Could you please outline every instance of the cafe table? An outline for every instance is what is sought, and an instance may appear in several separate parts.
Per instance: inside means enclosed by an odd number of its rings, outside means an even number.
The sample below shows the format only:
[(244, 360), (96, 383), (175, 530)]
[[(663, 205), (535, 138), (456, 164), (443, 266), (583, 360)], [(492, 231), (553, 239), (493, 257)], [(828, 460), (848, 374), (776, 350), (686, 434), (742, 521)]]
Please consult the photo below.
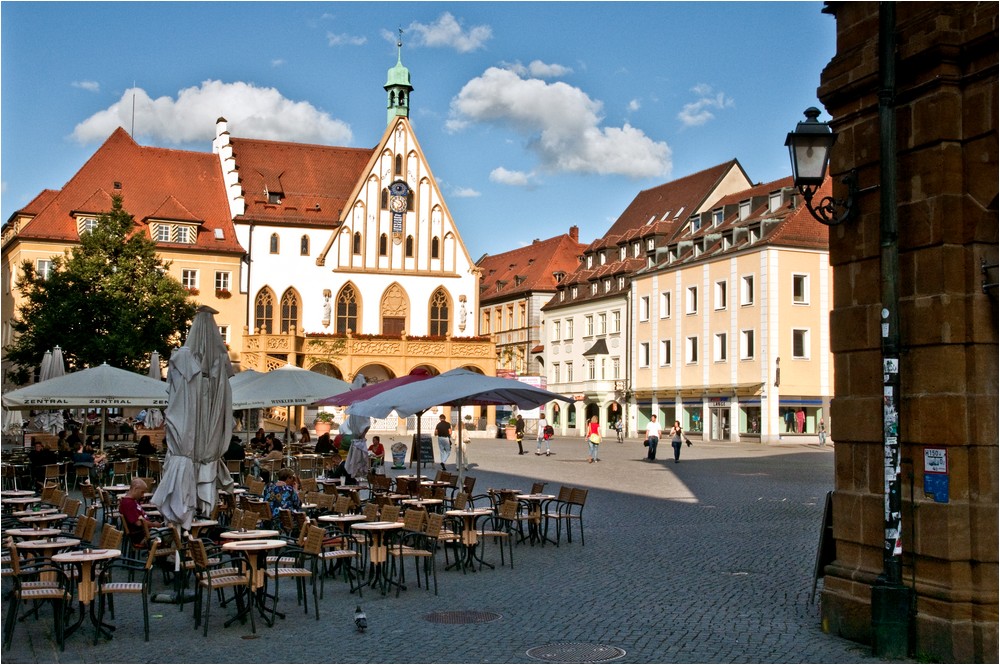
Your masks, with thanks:
[(260, 529), (252, 529), (248, 530), (230, 531), (220, 533), (219, 538), (225, 540), (255, 540), (275, 538), (281, 534), (278, 530)]
[(59, 529), (49, 528), (42, 529), (40, 528), (10, 528), (3, 531), (5, 536), (11, 536), (15, 538), (32, 539), (46, 538), (58, 536), (62, 533)]
[(5, 511), (13, 510), (15, 507), (23, 509), (24, 507), (33, 505), (41, 502), (41, 498), (36, 496), (29, 497), (11, 497), (2, 499), (2, 503)]
[(388, 547), (387, 538), (390, 533), (403, 528), (403, 523), (396, 522), (375, 521), (377, 522), (360, 522), (352, 526), (352, 531), (362, 531), (367, 537), (369, 573), (367, 583), (372, 588), (378, 587), (384, 596), (390, 585), (405, 589), (400, 583), (392, 579), (388, 567)]
[(471, 508), (458, 510), (449, 510), (445, 512), (445, 516), (462, 518), (462, 531), (460, 537), (460, 542), (465, 548), (465, 559), (460, 558), (450, 567), (454, 568), (460, 564), (463, 568), (469, 567), (475, 570), (473, 563), (477, 560), (493, 568), (491, 564), (483, 561), (481, 557), (475, 556), (478, 542), (478, 531), (476, 525), (477, 520), (481, 517), (492, 514), (493, 510), (484, 508)]
[(59, 512), (59, 510), (55, 508), (42, 508), (33, 510), (32, 509), (16, 511), (10, 514), (14, 517), (18, 518), (34, 516), (54, 514)]
[[(281, 549), (287, 545), (286, 541), (275, 539), (243, 539), (238, 537), (222, 544), (222, 549), (230, 552), (237, 551), (244, 552), (250, 568), (249, 573), (253, 599), (245, 611), (252, 611), (252, 606), (256, 605), (259, 613), (270, 627), (274, 623), (268, 619), (266, 612), (265, 574), (267, 563), (267, 553), (272, 550)], [(236, 620), (245, 616), (245, 612), (225, 622), (227, 627)], [(281, 613), (276, 614), (284, 618)], [(273, 532), (275, 536), (279, 532)]]
[(403, 499), (400, 503), (405, 506), (420, 508), (434, 509), (440, 506), (445, 502), (441, 499), (435, 499), (410, 498), (406, 499)]
[(121, 556), (121, 551), (117, 549), (87, 549), (59, 553), (52, 555), (51, 560), (58, 564), (79, 566), (80, 570), (77, 586), (77, 595), (80, 606), (79, 619), (72, 625), (67, 627), (65, 633), (67, 637), (77, 630), (83, 622), (89, 608), (90, 619), (96, 630), (108, 637), (113, 637), (107, 630), (114, 630), (114, 626), (103, 623), (99, 624), (93, 605), (97, 590), (94, 572), (94, 563), (99, 561), (117, 558)]
[(6, 499), (11, 498), (21, 498), (34, 497), (35, 493), (30, 490), (18, 490), (4, 490), (0, 491), (0, 498)]
[(535, 494), (525, 493), (514, 496), (518, 501), (523, 502), (526, 507), (528, 519), (528, 535), (529, 543), (533, 545), (537, 542), (541, 542), (544, 547), (544, 540), (541, 534), (541, 502), (556, 498), (555, 495), (547, 494)]
[(48, 514), (34, 514), (30, 516), (17, 518), (19, 521), (26, 524), (33, 525), (37, 524), (41, 528), (45, 528), (56, 522), (66, 519), (68, 515), (64, 513), (52, 513)]
[(202, 529), (218, 525), (218, 521), (209, 519), (197, 519), (192, 521), (190, 529), (192, 537), (198, 538)]

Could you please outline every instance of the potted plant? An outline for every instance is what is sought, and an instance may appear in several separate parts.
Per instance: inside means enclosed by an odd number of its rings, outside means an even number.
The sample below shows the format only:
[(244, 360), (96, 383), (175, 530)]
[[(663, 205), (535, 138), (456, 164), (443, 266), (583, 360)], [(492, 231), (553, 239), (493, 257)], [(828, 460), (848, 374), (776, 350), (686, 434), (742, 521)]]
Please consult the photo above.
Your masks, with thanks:
[(317, 413), (314, 423), (314, 429), (317, 435), (321, 435), (330, 432), (334, 422), (334, 418), (333, 414), (323, 411)]
[(516, 440), (516, 417), (512, 417), (506, 422), (505, 434), (507, 440)]

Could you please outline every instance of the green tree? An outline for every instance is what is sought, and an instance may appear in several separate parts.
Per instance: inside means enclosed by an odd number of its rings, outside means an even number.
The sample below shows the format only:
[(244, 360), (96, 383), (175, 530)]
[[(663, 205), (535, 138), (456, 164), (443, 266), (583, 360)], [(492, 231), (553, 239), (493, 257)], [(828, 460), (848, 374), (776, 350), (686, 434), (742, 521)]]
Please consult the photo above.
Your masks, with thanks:
[(25, 383), (45, 352), (56, 345), (61, 346), (70, 369), (75, 370), (107, 363), (118, 368), (141, 371), (146, 369), (152, 350), (167, 358), (171, 349), (181, 344), (196, 308), (179, 282), (167, 274), (168, 264), (157, 256), (155, 243), (136, 229), (135, 220), (122, 208), (122, 197), (114, 196), (111, 211), (99, 217), (95, 228), (81, 237), (80, 245), (66, 250), (63, 256), (54, 257), (48, 278), (39, 275), (30, 261), (23, 262), (20, 284), (25, 299), (12, 324), (16, 340), (7, 350), (8, 358), (17, 366), (8, 377), (16, 384)]

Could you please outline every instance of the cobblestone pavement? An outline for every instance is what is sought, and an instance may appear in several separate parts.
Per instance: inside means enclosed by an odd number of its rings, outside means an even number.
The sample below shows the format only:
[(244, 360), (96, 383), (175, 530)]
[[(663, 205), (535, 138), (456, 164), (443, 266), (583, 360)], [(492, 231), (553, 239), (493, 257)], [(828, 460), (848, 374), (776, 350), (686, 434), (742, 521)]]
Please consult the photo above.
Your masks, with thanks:
[[(151, 643), (143, 643), (140, 600), (118, 598), (115, 639), (93, 646), (92, 631), (71, 635), (62, 654), (53, 646), (51, 611), (17, 625), (13, 646), (2, 653), (4, 663), (47, 662), (207, 662), (492, 663), (539, 662), (537, 648), (549, 645), (547, 662), (602, 662), (621, 653), (612, 662), (686, 663), (693, 662), (878, 662), (868, 647), (821, 632), (818, 599), (811, 605), (812, 577), (825, 493), (832, 488), (832, 447), (790, 443), (775, 446), (700, 443), (683, 449), (681, 463), (640, 461), (646, 451), (637, 440), (601, 444), (601, 462), (587, 464), (585, 441), (561, 437), (553, 442), (553, 457), (535, 457), (533, 440), (526, 455), (518, 457), (514, 443), (485, 438), (470, 445), (477, 494), (491, 487), (527, 488), (539, 480), (554, 494), (562, 483), (590, 489), (584, 514), (586, 545), (575, 536), (572, 544), (514, 547), (514, 566), (466, 574), (445, 570), (439, 556), (439, 595), (415, 587), (410, 563), (409, 588), (398, 598), (366, 590), (360, 600), (339, 580), (327, 583), (318, 621), (297, 607), (292, 586), (283, 587), (281, 606), (289, 615), (271, 628), (259, 621), (255, 637), (247, 625), (222, 626), (232, 609), (213, 609), (208, 638), (193, 629), (192, 607), (151, 604)], [(434, 612), (493, 613), (499, 618), (481, 623), (437, 623), (426, 620)], [(352, 611), (359, 602), (368, 615), (369, 631), (355, 633)], [(493, 543), (485, 548), (486, 560), (500, 563)], [(660, 446), (659, 457), (672, 457), (669, 444)]]

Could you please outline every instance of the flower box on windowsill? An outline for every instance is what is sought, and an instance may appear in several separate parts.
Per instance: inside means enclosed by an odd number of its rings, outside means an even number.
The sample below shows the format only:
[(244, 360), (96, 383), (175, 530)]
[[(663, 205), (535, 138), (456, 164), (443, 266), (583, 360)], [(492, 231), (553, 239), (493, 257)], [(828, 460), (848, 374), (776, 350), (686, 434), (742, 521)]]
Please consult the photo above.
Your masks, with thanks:
[(226, 289), (217, 289), (215, 292), (216, 297), (219, 299), (229, 299), (231, 296), (231, 292)]
[(189, 295), (193, 296), (197, 296), (200, 292), (198, 288), (192, 287), (187, 287), (186, 289)]

